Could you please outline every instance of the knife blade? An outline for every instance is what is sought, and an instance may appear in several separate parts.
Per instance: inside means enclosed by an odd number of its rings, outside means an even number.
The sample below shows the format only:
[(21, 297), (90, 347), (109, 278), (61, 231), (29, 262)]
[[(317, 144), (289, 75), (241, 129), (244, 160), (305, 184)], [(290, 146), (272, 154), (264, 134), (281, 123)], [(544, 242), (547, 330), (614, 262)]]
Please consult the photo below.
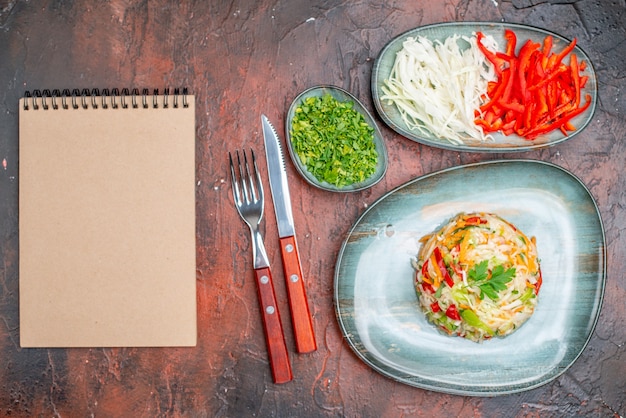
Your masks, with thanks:
[(297, 243), (286, 170), (285, 159), (277, 132), (267, 117), (261, 115), (268, 169), (270, 188), (277, 222), (280, 246), (283, 263), (283, 269), (289, 303), (296, 348), (299, 353), (307, 353), (317, 350), (313, 325), (308, 302)]

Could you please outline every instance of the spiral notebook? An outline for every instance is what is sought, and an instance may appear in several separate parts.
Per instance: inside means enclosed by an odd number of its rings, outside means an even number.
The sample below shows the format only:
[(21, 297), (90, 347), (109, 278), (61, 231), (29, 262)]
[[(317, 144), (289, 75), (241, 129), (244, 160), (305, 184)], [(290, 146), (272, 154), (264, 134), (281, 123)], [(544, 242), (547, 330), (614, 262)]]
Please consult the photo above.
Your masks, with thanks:
[(143, 92), (123, 90), (84, 91), (48, 91), (27, 93), (19, 102), (19, 269), (20, 343), (22, 347), (137, 347), (196, 346), (195, 155), (195, 98), (185, 91)]

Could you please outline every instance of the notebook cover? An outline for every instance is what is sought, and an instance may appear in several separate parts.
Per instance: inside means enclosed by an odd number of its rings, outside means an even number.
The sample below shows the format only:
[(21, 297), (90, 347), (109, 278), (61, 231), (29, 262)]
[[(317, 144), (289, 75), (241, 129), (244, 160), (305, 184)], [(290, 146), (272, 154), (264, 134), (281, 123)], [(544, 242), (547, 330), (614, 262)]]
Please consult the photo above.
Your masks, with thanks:
[[(22, 347), (85, 347), (196, 346), (195, 171), (195, 101), (193, 96), (187, 96), (188, 107), (163, 107), (163, 96), (156, 96), (159, 107), (93, 108), (24, 109), (24, 98), (20, 102), (19, 125), (19, 260), (20, 342)], [(147, 103), (153, 103), (154, 97), (148, 95)]]

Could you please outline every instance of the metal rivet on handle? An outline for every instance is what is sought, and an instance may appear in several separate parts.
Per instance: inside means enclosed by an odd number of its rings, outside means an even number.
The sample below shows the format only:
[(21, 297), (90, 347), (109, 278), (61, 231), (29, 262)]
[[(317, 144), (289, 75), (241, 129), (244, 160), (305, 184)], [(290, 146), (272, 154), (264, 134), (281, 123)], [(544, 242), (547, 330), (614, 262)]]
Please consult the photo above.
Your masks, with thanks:
[(275, 312), (275, 308), (273, 306), (269, 306), (265, 308), (266, 312), (266, 313), (271, 314), (273, 314)]
[(291, 282), (295, 282), (294, 283), (298, 281), (299, 280), (299, 276), (295, 274), (291, 275), (290, 278)]
[(287, 244), (285, 248), (287, 252), (291, 253), (294, 249), (293, 245), (291, 244)]
[(261, 276), (260, 280), (262, 284), (267, 284), (269, 281), (269, 277), (265, 275)]

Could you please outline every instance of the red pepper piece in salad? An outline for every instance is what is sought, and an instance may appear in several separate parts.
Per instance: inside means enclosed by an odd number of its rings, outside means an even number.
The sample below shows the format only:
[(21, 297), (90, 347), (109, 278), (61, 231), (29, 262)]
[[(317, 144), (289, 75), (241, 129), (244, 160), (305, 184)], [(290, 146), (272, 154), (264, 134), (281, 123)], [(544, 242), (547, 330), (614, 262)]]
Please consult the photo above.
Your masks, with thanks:
[(468, 225), (473, 225), (486, 224), (487, 222), (487, 220), (481, 217), (477, 216), (473, 216), (465, 219), (465, 224)]
[(456, 305), (452, 304), (447, 308), (446, 313), (446, 317), (447, 315), (450, 319), (457, 320), (461, 320), (461, 318), (457, 308)]
[(454, 287), (454, 282), (449, 273), (441, 252), (437, 246), (433, 252), (435, 259), (443, 277), (445, 283), (450, 287)]
[(435, 289), (432, 286), (432, 285), (426, 282), (423, 282), (422, 285), (422, 289), (423, 287), (424, 291), (431, 293), (435, 293)]

